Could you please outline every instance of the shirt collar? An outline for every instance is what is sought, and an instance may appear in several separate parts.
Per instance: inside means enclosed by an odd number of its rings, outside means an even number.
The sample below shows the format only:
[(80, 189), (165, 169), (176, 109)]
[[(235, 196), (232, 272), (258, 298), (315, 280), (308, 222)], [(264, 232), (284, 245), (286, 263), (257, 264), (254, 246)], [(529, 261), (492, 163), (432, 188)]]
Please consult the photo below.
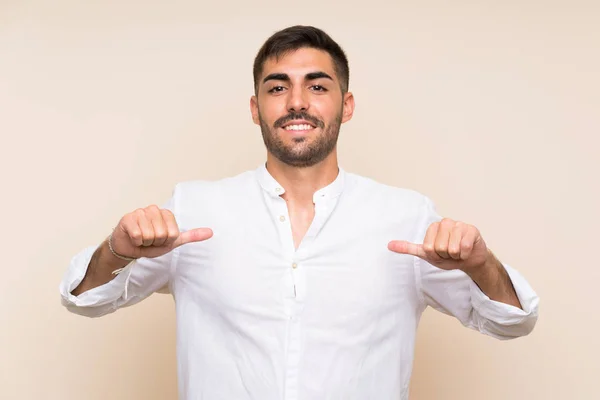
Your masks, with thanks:
[[(263, 190), (273, 197), (279, 196), (285, 193), (285, 189), (275, 179), (269, 172), (266, 167), (266, 162), (263, 163), (257, 168), (256, 173), (257, 178)], [(342, 167), (338, 166), (339, 171), (335, 180), (328, 185), (316, 191), (313, 196), (313, 201), (316, 202), (321, 199), (330, 199), (339, 196), (342, 192), (344, 187), (346, 176), (346, 172)]]

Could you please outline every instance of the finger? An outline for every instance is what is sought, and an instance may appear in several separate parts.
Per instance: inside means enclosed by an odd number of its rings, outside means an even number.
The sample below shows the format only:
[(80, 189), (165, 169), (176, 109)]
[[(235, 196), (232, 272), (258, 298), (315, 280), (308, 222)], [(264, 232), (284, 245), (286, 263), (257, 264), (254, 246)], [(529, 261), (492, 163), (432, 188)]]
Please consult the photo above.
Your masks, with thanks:
[(450, 257), (448, 253), (449, 240), (451, 231), (454, 226), (454, 221), (447, 219), (443, 219), (440, 224), (437, 234), (435, 238), (435, 245), (434, 243), (435, 251), (441, 259), (449, 259)]
[(167, 228), (168, 236), (167, 240), (165, 241), (164, 246), (172, 246), (176, 239), (179, 237), (180, 233), (176, 220), (173, 214), (170, 210), (166, 209), (162, 209), (161, 212), (162, 216)]
[(138, 218), (134, 212), (123, 217), (122, 223), (123, 231), (127, 234), (132, 245), (136, 247), (141, 247), (143, 244), (143, 238), (142, 231), (138, 222)]
[(197, 228), (184, 232), (180, 233), (179, 237), (177, 239), (173, 244), (173, 249), (187, 243), (203, 241), (208, 239), (213, 236), (212, 230), (208, 228)]
[(141, 232), (142, 238), (142, 246), (151, 246), (153, 242), (154, 238), (154, 230), (151, 223), (146, 215), (146, 213), (143, 209), (139, 209), (134, 212), (137, 219), (137, 222)]
[(427, 257), (423, 249), (422, 245), (417, 244), (406, 241), (399, 240), (395, 240), (388, 243), (388, 249), (397, 253), (403, 254), (407, 254), (423, 258)]
[(153, 205), (146, 208), (145, 210), (147, 218), (149, 219), (154, 231), (154, 238), (152, 244), (152, 246), (160, 247), (164, 244), (168, 236), (167, 228), (160, 210), (157, 205)]
[(435, 251), (435, 240), (438, 234), (440, 223), (438, 222), (433, 222), (428, 228), (425, 236), (423, 240), (423, 248), (427, 256), (431, 260), (438, 260), (440, 259), (439, 255)]
[(479, 236), (479, 231), (474, 227), (472, 227), (467, 230), (461, 241), (461, 260), (467, 260), (471, 254), (475, 243)]
[(461, 260), (461, 242), (465, 233), (467, 227), (464, 223), (456, 222), (450, 233), (448, 248), (448, 253), (451, 258), (457, 260)]

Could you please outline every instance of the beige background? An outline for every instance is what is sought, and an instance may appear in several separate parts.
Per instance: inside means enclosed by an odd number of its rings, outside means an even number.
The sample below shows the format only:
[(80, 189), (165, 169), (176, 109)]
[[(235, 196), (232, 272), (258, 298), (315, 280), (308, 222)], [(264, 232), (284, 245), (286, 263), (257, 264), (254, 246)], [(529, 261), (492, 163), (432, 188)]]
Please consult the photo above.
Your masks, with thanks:
[(257, 167), (265, 158), (259, 129), (251, 123), (248, 101), (252, 91), (251, 65), (257, 49), (272, 32), (292, 24), (311, 24), (323, 28), (342, 44), (350, 59), (352, 88), (357, 104), (354, 120), (343, 126), (339, 149), (341, 165), (347, 170), (391, 184), (417, 189), (434, 199), (443, 215), (475, 224), (501, 259), (522, 271), (541, 296), (541, 317), (532, 335), (504, 343), (465, 329), (456, 320), (428, 309), (420, 326), (410, 400), (449, 399), (600, 399), (598, 384), (600, 349), (598, 344), (599, 210), (600, 3), (593, 1), (436, 1), (343, 3), (291, 2), (114, 1), (0, 1), (0, 94), (2, 247), (0, 325), (0, 399), (175, 399), (176, 391), (173, 302), (170, 296), (155, 295), (138, 305), (100, 319), (86, 319), (68, 313), (59, 303), (58, 284), (72, 256), (86, 246), (101, 241), (124, 212), (166, 200), (176, 182), (189, 179), (217, 179)]

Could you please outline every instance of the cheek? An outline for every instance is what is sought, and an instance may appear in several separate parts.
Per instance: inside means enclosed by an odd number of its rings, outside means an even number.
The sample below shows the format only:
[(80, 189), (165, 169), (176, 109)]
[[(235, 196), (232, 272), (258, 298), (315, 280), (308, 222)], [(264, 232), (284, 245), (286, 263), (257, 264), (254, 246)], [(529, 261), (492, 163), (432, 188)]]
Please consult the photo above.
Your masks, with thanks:
[(338, 102), (332, 101), (332, 99), (326, 98), (321, 99), (316, 99), (311, 106), (312, 114), (328, 121), (335, 119), (342, 110), (342, 105)]
[(272, 127), (276, 120), (288, 114), (285, 104), (274, 100), (273, 98), (268, 101), (261, 101), (258, 109), (260, 117), (263, 121), (263, 122)]

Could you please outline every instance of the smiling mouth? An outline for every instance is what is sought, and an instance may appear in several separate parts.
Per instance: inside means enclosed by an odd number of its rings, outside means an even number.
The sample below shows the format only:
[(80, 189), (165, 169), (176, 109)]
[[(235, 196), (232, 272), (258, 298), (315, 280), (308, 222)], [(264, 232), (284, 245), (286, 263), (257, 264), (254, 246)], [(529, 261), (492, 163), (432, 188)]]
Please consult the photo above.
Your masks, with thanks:
[(307, 131), (315, 129), (315, 127), (309, 124), (290, 124), (283, 127), (281, 128), (287, 131)]

